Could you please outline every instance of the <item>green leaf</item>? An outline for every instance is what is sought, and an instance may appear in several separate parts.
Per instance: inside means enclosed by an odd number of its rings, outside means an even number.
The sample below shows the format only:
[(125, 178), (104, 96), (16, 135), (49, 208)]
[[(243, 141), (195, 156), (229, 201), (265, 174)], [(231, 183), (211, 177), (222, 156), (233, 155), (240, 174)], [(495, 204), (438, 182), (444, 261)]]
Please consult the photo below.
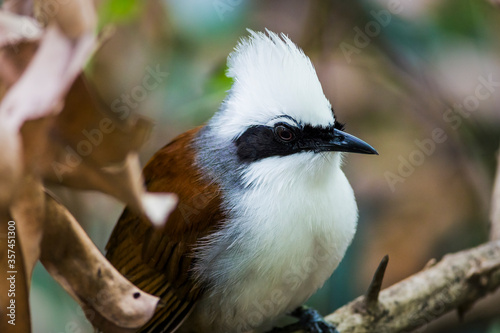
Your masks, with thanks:
[(100, 6), (98, 10), (99, 16), (99, 29), (103, 27), (104, 25), (109, 24), (129, 22), (137, 18), (140, 14), (143, 8), (143, 2), (136, 0), (105, 0)]

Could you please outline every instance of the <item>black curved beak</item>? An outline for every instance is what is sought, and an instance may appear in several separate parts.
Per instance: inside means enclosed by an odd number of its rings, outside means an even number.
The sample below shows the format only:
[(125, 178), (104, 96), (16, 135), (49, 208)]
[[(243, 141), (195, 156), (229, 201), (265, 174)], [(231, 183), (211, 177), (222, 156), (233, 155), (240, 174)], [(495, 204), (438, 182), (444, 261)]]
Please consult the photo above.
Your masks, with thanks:
[(354, 136), (340, 130), (334, 128), (333, 137), (320, 148), (322, 148), (328, 151), (334, 151), (354, 153), (367, 154), (374, 154), (378, 155), (378, 152), (371, 146), (367, 143)]

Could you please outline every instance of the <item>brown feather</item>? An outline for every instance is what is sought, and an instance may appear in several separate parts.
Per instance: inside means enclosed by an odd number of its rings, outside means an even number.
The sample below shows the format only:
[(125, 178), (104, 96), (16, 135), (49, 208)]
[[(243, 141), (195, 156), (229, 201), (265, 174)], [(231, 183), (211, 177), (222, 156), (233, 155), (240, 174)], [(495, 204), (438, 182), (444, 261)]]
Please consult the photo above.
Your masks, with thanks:
[(191, 269), (194, 263), (194, 250), (198, 240), (215, 231), (224, 217), (220, 207), (219, 187), (204, 180), (194, 163), (194, 151), (191, 145), (196, 134), (200, 128), (196, 128), (181, 135), (157, 152), (144, 168), (144, 176), (148, 190), (154, 192), (172, 192), (178, 195), (179, 203), (162, 230), (156, 229), (126, 208), (115, 226), (106, 248), (109, 261), (126, 277), (144, 291), (161, 297), (161, 303), (155, 315), (140, 332), (174, 332), (176, 327), (186, 318), (203, 291), (203, 287), (195, 281)]

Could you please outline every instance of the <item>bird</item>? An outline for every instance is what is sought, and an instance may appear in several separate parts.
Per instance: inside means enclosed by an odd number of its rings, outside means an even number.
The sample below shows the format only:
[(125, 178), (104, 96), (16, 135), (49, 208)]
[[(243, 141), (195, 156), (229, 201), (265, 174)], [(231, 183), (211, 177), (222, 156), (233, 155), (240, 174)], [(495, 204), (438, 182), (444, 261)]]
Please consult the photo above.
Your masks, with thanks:
[[(112, 232), (106, 248), (106, 257), (121, 273), (139, 288), (161, 298), (155, 314), (139, 332), (214, 333), (259, 332), (274, 325), (276, 318), (291, 313), (303, 319), (317, 317), (301, 306), (331, 275), (342, 259), (355, 234), (358, 217), (358, 210), (353, 190), (341, 168), (345, 153), (378, 154), (372, 146), (345, 131), (323, 91), (315, 69), (309, 57), (284, 34), (277, 34), (266, 29), (262, 32), (248, 31), (228, 57), (226, 75), (232, 79), (232, 85), (220, 107), (206, 124), (183, 133), (154, 154), (143, 170), (146, 188), (152, 192), (172, 192), (177, 194), (179, 203), (162, 228), (155, 227), (127, 206)], [(327, 322), (305, 323), (311, 332), (330, 332)]]

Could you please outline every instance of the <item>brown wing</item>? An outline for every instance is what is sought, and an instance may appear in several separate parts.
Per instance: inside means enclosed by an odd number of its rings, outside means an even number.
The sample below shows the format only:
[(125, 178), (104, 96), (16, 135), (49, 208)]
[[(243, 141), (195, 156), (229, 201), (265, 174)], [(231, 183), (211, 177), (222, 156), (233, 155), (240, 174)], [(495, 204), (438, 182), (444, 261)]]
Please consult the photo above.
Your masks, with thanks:
[(220, 210), (219, 190), (217, 186), (204, 181), (194, 164), (194, 155), (189, 146), (199, 127), (183, 134), (157, 152), (145, 167), (144, 174), (148, 190), (154, 192), (175, 192), (179, 197), (179, 203), (176, 209), (170, 216), (163, 230), (155, 230), (150, 225), (126, 208), (118, 221), (107, 245), (107, 258), (121, 273), (142, 290), (160, 297), (161, 302), (153, 318), (139, 332), (173, 332), (187, 316), (202, 292), (201, 288), (193, 279), (190, 268), (193, 264), (193, 248), (199, 238), (207, 235), (216, 229), (223, 216)]

